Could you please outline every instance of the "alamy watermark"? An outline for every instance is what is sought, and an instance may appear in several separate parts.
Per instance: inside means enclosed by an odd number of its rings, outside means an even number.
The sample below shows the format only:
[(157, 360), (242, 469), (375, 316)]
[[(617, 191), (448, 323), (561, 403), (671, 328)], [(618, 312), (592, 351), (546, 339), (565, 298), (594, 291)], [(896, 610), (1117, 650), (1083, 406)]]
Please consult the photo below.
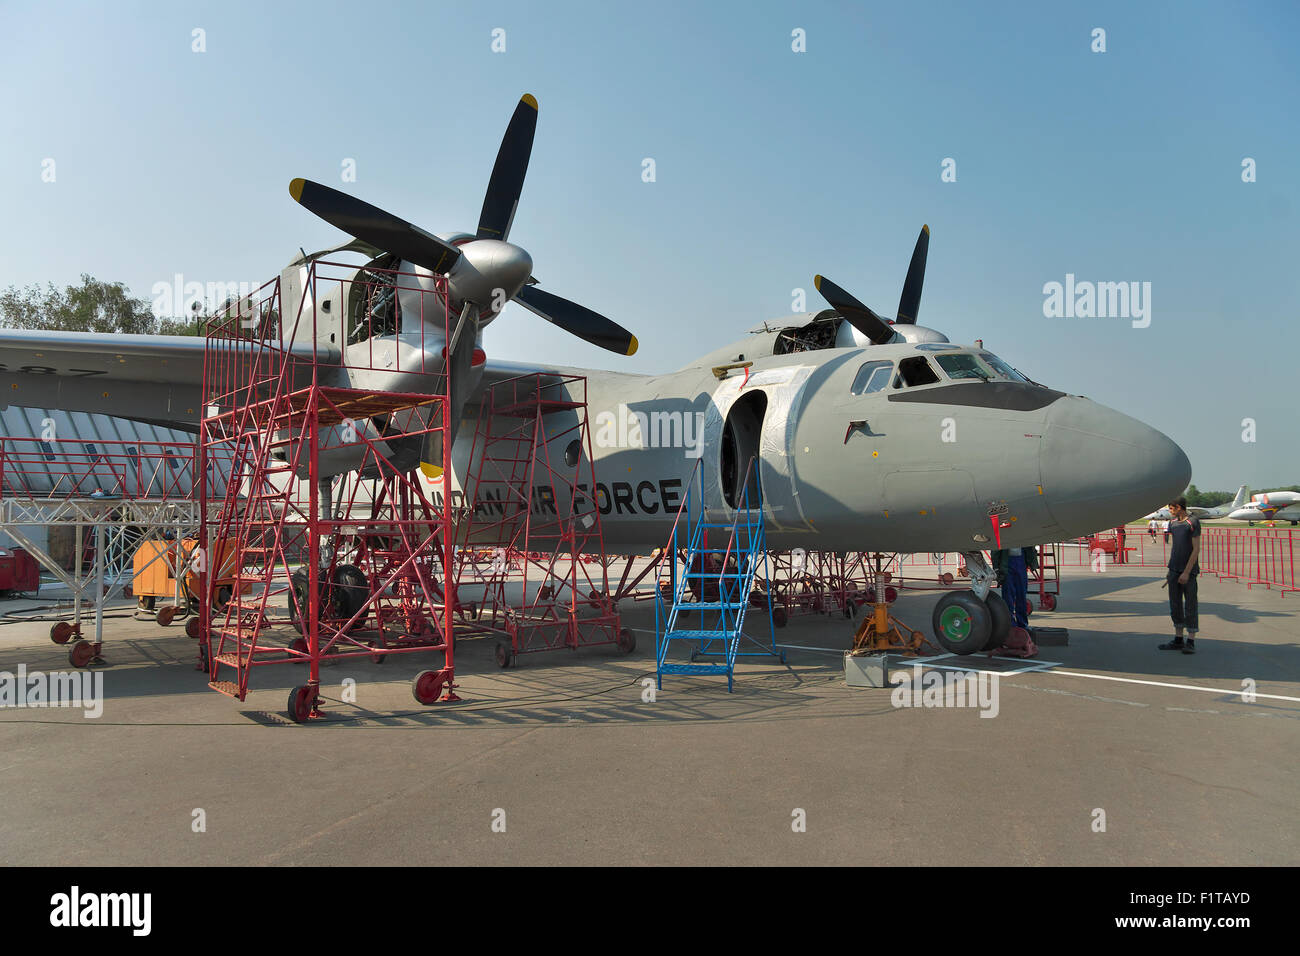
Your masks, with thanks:
[(1126, 281), (1108, 282), (1076, 281), (1074, 273), (1067, 273), (1064, 283), (1053, 281), (1045, 283), (1042, 290), (1044, 295), (1043, 314), (1049, 318), (1130, 318), (1134, 328), (1147, 328), (1151, 321), (1151, 282)]
[(601, 411), (596, 416), (595, 445), (604, 448), (682, 448), (686, 457), (698, 458), (703, 454), (705, 413), (687, 410), (646, 412), (632, 411), (626, 404), (619, 404), (617, 411)]
[(25, 708), (67, 707), (84, 709), (84, 718), (93, 719), (100, 717), (103, 712), (103, 673), (95, 671), (54, 672), (27, 671), (26, 664), (19, 664), (16, 673), (0, 670), (0, 707)]
[(891, 704), (898, 708), (979, 708), (981, 718), (994, 718), (1000, 711), (998, 674), (984, 671), (942, 672), (935, 669), (927, 670), (915, 663), (910, 674), (905, 671), (899, 672), (891, 696)]

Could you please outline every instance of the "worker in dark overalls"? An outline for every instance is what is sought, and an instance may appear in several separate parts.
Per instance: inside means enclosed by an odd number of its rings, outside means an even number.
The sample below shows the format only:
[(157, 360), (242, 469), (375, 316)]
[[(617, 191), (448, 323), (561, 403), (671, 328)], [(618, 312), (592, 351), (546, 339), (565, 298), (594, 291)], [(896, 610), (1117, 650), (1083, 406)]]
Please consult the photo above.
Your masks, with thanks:
[(1039, 565), (1036, 548), (1032, 546), (1018, 549), (1001, 549), (993, 553), (993, 565), (996, 570), (1002, 589), (1003, 598), (1011, 613), (1013, 626), (1020, 627), (1028, 630), (1028, 574), (1030, 570), (1036, 571)]

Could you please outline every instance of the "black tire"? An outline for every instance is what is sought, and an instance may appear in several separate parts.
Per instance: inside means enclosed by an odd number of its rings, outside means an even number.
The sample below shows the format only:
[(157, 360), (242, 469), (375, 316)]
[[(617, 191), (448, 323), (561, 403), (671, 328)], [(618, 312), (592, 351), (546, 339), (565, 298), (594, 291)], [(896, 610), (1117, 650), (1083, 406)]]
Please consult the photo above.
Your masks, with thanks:
[(335, 587), (333, 596), (335, 605), (344, 620), (349, 619), (366, 604), (370, 596), (368, 580), (364, 572), (354, 565), (347, 564), (336, 567), (333, 578)]
[(978, 599), (971, 590), (946, 593), (937, 603), (932, 616), (932, 629), (937, 641), (944, 650), (957, 655), (969, 655), (982, 651), (989, 640), (992, 624), (992, 616), (986, 604)]
[(991, 614), (991, 625), (989, 639), (983, 650), (988, 651), (996, 650), (1004, 645), (1009, 637), (1013, 622), (1011, 613), (1005, 601), (999, 593), (991, 590), (985, 602)]

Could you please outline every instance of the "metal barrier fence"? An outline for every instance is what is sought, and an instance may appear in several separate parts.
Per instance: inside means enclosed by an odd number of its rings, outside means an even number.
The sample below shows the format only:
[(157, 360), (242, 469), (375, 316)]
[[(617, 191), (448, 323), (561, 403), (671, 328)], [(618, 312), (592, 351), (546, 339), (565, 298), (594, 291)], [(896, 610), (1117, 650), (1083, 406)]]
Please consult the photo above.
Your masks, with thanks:
[[(1238, 580), (1250, 587), (1260, 585), (1286, 593), (1300, 589), (1296, 579), (1296, 554), (1299, 550), (1296, 529), (1268, 527), (1227, 527), (1214, 525), (1202, 527), (1201, 550), (1198, 562), (1203, 573), (1216, 575), (1220, 580)], [(1090, 536), (1054, 545), (1057, 567), (1089, 567), (1100, 573), (1114, 566), (1167, 567), (1172, 541), (1161, 529), (1151, 533), (1146, 525), (1130, 525), (1123, 528), (1108, 529)], [(954, 554), (912, 554), (900, 556), (898, 569), (930, 569), (931, 573), (958, 566), (958, 556)]]

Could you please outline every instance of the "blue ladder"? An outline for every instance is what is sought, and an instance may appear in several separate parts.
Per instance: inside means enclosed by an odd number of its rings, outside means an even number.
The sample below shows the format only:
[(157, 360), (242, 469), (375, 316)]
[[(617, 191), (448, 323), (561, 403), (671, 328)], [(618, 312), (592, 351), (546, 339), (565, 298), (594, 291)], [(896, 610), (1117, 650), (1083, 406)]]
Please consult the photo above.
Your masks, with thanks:
[[(774, 656), (785, 664), (785, 653), (776, 646), (770, 595), (766, 588), (761, 592), (767, 612), (768, 641), (760, 641), (743, 632), (746, 613), (758, 574), (768, 577), (760, 477), (751, 458), (734, 515), (730, 521), (713, 521), (703, 503), (702, 483), (692, 480), (700, 474), (699, 462), (680, 507), (662, 560), (669, 561), (671, 605), (663, 587), (656, 590), (656, 646), (657, 686), (661, 689), (664, 674), (699, 675), (726, 674), (729, 693), (733, 690), (737, 657)], [(690, 646), (689, 661), (669, 660), (669, 653), (677, 641)], [(700, 618), (695, 626), (679, 627), (682, 614), (696, 614)], [(726, 539), (723, 547), (709, 547), (709, 531)], [(685, 544), (685, 570), (677, 571), (677, 555)], [(740, 651), (742, 639), (759, 650)], [(750, 500), (750, 475), (755, 483), (754, 502)]]

